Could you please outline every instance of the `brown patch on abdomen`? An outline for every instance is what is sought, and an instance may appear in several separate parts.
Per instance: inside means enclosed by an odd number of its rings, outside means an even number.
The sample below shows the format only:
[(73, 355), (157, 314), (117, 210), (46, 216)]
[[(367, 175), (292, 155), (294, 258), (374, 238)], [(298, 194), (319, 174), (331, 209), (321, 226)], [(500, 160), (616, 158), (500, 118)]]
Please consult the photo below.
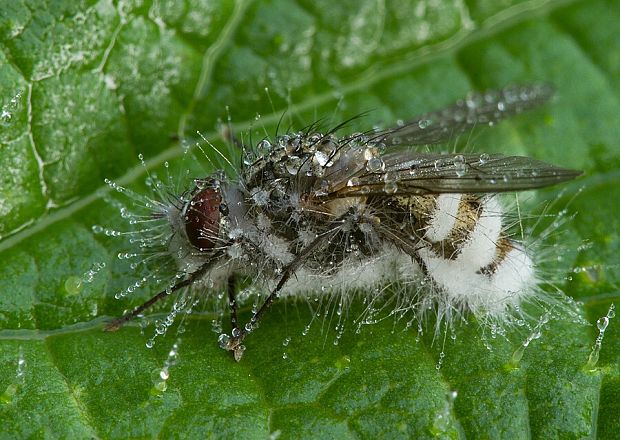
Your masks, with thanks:
[(477, 273), (485, 275), (490, 277), (495, 273), (506, 257), (509, 252), (515, 248), (513, 242), (505, 235), (503, 233), (497, 241), (496, 246), (496, 253), (493, 262), (486, 266), (479, 269)]
[(439, 256), (443, 258), (453, 260), (457, 258), (463, 246), (467, 241), (469, 237), (474, 230), (483, 210), (479, 197), (474, 195), (462, 194), (456, 216), (455, 223), (447, 237), (441, 241), (431, 243), (430, 248)]

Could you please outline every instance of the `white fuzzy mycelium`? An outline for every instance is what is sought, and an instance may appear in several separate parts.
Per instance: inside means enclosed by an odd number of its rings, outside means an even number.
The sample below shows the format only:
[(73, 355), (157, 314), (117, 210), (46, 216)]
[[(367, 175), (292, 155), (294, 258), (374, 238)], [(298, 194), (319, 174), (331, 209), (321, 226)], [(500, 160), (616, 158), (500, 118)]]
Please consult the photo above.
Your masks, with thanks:
[[(438, 253), (428, 246), (419, 251), (429, 275), (443, 293), (442, 297), (457, 308), (468, 309), (475, 314), (488, 314), (499, 319), (506, 313), (508, 307), (518, 305), (524, 295), (531, 293), (531, 289), (537, 282), (533, 262), (522, 246), (502, 239), (502, 207), (495, 197), (480, 198), (481, 212), (474, 228), (460, 245), (460, 252), (455, 257)], [(440, 242), (447, 239), (457, 217), (456, 210), (461, 199), (460, 195), (439, 195), (437, 206), (432, 215), (426, 236), (429, 244)], [(500, 244), (510, 247), (503, 255), (500, 251)], [(491, 271), (484, 269), (492, 265)]]

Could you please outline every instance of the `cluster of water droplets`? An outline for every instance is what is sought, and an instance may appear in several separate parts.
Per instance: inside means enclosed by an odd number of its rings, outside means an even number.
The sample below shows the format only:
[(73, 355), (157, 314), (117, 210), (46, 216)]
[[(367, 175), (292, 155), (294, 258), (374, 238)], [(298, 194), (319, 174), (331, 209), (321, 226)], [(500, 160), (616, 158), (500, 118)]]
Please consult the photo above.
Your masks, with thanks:
[(325, 135), (318, 133), (308, 134), (299, 132), (279, 136), (272, 142), (266, 139), (258, 143), (255, 150), (245, 152), (244, 163), (249, 166), (259, 159), (273, 163), (278, 174), (295, 176), (302, 175), (309, 177), (322, 177), (325, 173), (340, 158), (340, 141), (332, 135)]
[(125, 220), (128, 225), (127, 230), (120, 230), (99, 225), (92, 225), (92, 233), (104, 235), (108, 237), (124, 237), (128, 242), (131, 249), (118, 252), (117, 259), (129, 262), (129, 267), (139, 273), (140, 277), (115, 294), (115, 299), (121, 299), (131, 294), (151, 281), (160, 284), (163, 278), (168, 278), (164, 273), (172, 269), (173, 261), (170, 257), (169, 245), (172, 229), (168, 218), (170, 211), (177, 208), (170, 203), (170, 195), (175, 187), (174, 179), (170, 173), (168, 162), (164, 164), (166, 172), (166, 181), (161, 181), (155, 173), (150, 173), (142, 155), (137, 155), (147, 174), (145, 182), (151, 194), (141, 194), (124, 187), (109, 179), (104, 179), (107, 186), (115, 193), (121, 194), (127, 199), (122, 202), (113, 196), (105, 195), (104, 200), (119, 211), (121, 218)]
[(464, 101), (459, 101), (457, 107), (467, 111), (462, 113), (455, 112), (455, 117), (470, 124), (476, 123), (480, 123), (492, 125), (497, 121), (507, 116), (505, 113), (514, 114), (520, 113), (526, 109), (536, 105), (540, 102), (546, 100), (552, 91), (549, 86), (545, 84), (535, 84), (527, 86), (510, 86), (500, 90), (490, 90), (483, 93), (470, 93)]
[(134, 292), (138, 289), (146, 284), (149, 278), (149, 277), (144, 276), (115, 294), (115, 299), (120, 299)]
[(5, 126), (10, 124), (13, 120), (15, 114), (19, 109), (22, 96), (22, 91), (18, 89), (14, 96), (6, 103), (0, 108), (0, 124)]
[(106, 266), (106, 262), (94, 262), (89, 269), (80, 276), (71, 276), (66, 279), (64, 285), (65, 290), (68, 295), (76, 295), (80, 293), (86, 284), (92, 283), (99, 272), (100, 273)]
[(12, 403), (15, 399), (19, 390), (23, 386), (25, 382), (26, 366), (26, 362), (22, 347), (20, 346), (18, 350), (18, 355), (16, 368), (15, 375), (13, 379), (2, 394), (0, 394), (0, 405), (7, 405)]
[(468, 166), (465, 159), (463, 155), (456, 155), (453, 159), (453, 163), (457, 177), (462, 177), (466, 174), (467, 170), (467, 166)]
[(545, 84), (536, 84), (525, 86), (510, 86), (500, 90), (489, 90), (483, 93), (475, 92), (471, 93), (464, 99), (458, 101), (453, 105), (442, 110), (428, 113), (417, 119), (407, 122), (401, 120), (397, 121), (397, 128), (391, 133), (387, 134), (386, 139), (392, 144), (397, 145), (409, 142), (418, 145), (425, 144), (433, 144), (444, 139), (480, 125), (487, 125), (491, 126), (503, 119), (539, 105), (547, 100), (552, 95), (552, 88)]
[(181, 343), (180, 337), (173, 345), (168, 354), (167, 358), (162, 367), (162, 368), (153, 370), (152, 375), (152, 380), (153, 386), (150, 393), (155, 396), (161, 396), (167, 389), (167, 381), (170, 376), (170, 370), (178, 361), (179, 348)]
[(598, 362), (604, 336), (606, 330), (609, 324), (610, 319), (615, 318), (615, 305), (611, 304), (606, 315), (598, 319), (596, 324), (599, 332), (587, 362), (585, 368), (590, 371), (594, 370), (596, 365)]
[(550, 312), (546, 312), (541, 316), (529, 335), (522, 343), (513, 353), (508, 363), (508, 367), (513, 369), (517, 367), (523, 356), (525, 351), (529, 345), (533, 340), (539, 339), (542, 335), (542, 330), (545, 325), (549, 322), (551, 316)]
[[(291, 337), (288, 337), (288, 336), (283, 340), (282, 345), (285, 349), (286, 351), (286, 347), (288, 347), (290, 342), (291, 342)], [(289, 358), (289, 354), (285, 351), (284, 351), (281, 358), (285, 360)]]
[[(170, 327), (173, 325), (176, 319), (178, 314), (190, 314), (194, 307), (198, 304), (199, 300), (191, 297), (191, 295), (184, 295), (182, 294), (174, 303), (172, 308), (163, 319), (159, 319), (155, 321), (155, 333), (149, 338), (145, 344), (147, 348), (153, 348), (157, 337), (165, 335)], [(176, 333), (183, 333), (185, 327), (179, 326)], [(173, 285), (172, 281), (169, 285)]]
[[(223, 333), (219, 335), (218, 339), (218, 343), (219, 347), (225, 350), (229, 350), (231, 340), (240, 337), (242, 334), (242, 330), (239, 328), (233, 328), (230, 335)], [(241, 357), (243, 354), (246, 348), (244, 345), (238, 345), (235, 349), (235, 355)], [(247, 322), (244, 328), (246, 334), (252, 332), (256, 327), (252, 324)]]
[[(597, 282), (599, 278), (600, 265), (589, 265), (587, 266), (577, 266), (572, 269), (572, 273), (566, 276), (566, 281), (572, 281), (574, 274), (585, 274), (588, 280), (592, 282)], [(581, 251), (587, 248), (591, 247), (591, 243), (586, 245), (578, 246), (577, 250)]]

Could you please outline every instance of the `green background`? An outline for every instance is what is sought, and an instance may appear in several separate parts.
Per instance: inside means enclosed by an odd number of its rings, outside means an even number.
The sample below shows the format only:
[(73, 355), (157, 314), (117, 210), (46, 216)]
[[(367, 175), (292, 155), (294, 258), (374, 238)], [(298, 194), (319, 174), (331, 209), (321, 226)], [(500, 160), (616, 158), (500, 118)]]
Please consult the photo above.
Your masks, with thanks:
[[(497, 339), (488, 351), (475, 324), (458, 329), (456, 340), (447, 339), (443, 367), (435, 369), (441, 347), (427, 334), (416, 343), (416, 333), (391, 320), (365, 327), (360, 336), (347, 331), (336, 347), (329, 320), (301, 336), (312, 315), (304, 304), (279, 304), (247, 342), (247, 354), (239, 365), (217, 347), (208, 312), (190, 317), (165, 392), (153, 393), (152, 370), (161, 368), (176, 337), (171, 333), (149, 350), (143, 345), (154, 329), (129, 326), (114, 334), (101, 332), (102, 320), (138, 303), (148, 291), (123, 301), (113, 300), (116, 291), (132, 282), (129, 268), (115, 257), (121, 243), (92, 233), (91, 224), (123, 227), (117, 210), (100, 199), (106, 177), (136, 187), (145, 179), (136, 155), (144, 153), (149, 170), (180, 163), (181, 150), (175, 138), (193, 138), (197, 129), (216, 141), (219, 123), (230, 114), (237, 131), (272, 127), (286, 109), (286, 122), (299, 128), (322, 116), (337, 121), (370, 110), (359, 126), (383, 125), (452, 103), (470, 90), (537, 81), (554, 82), (558, 94), (551, 104), (473, 137), (471, 149), (523, 154), (585, 171), (584, 177), (568, 186), (556, 213), (577, 193), (567, 209), (576, 215), (548, 245), (549, 268), (561, 288), (577, 301), (585, 319), (593, 324), (620, 295), (618, 288), (620, 169), (620, 6), (617, 1), (517, 1), (503, 0), (403, 1), (156, 1), (2, 1), (0, 16), (0, 144), (0, 437), (61, 438), (187, 437), (208, 435), (217, 438), (444, 438), (616, 438), (620, 428), (620, 329), (612, 318), (595, 371), (583, 369), (597, 334), (596, 326), (553, 319), (527, 349), (517, 369), (505, 368), (517, 344)], [(68, 294), (64, 282), (87, 271), (95, 261), (107, 265), (78, 295)], [(537, 193), (532, 204), (558, 198), (557, 188)], [(15, 374), (20, 357), (26, 362), (22, 379)]]

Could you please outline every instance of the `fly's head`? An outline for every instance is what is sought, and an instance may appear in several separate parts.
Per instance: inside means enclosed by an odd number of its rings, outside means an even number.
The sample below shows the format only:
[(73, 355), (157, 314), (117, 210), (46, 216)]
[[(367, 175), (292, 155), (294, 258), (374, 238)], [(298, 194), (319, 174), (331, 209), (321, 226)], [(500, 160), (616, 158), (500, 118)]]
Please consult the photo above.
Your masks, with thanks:
[(168, 212), (168, 218), (173, 234), (169, 247), (172, 253), (183, 270), (193, 270), (212, 257), (228, 245), (228, 239), (225, 234), (226, 224), (229, 212), (222, 187), (223, 183), (223, 173), (217, 173), (204, 178), (194, 179), (192, 188), (185, 192), (180, 199), (180, 203)]
[(200, 252), (211, 252), (218, 244), (220, 232), (220, 222), (228, 213), (228, 206), (223, 202), (221, 189), (219, 180), (214, 178), (195, 179), (195, 187), (190, 191), (190, 196), (184, 205), (181, 213), (184, 223), (184, 231), (189, 243)]

